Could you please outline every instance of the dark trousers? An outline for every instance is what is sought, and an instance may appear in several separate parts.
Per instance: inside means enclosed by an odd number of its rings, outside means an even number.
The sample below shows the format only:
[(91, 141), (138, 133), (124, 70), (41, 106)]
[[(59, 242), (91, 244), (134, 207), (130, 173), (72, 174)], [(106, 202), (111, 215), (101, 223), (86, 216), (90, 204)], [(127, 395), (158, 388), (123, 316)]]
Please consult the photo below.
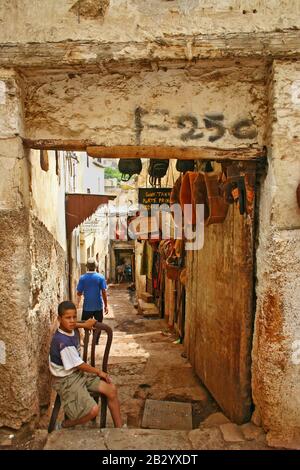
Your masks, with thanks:
[(94, 311), (88, 311), (84, 310), (82, 311), (82, 315), (81, 320), (85, 321), (89, 319), (94, 317), (98, 322), (102, 322), (103, 320), (103, 308), (102, 310)]
[[(96, 311), (87, 311), (83, 310), (81, 320), (83, 320), (85, 321), (89, 319), (94, 317), (97, 321), (98, 322), (103, 322), (103, 308), (102, 310)], [(99, 340), (100, 334), (99, 334), (96, 340), (96, 344), (100, 343), (99, 342)]]

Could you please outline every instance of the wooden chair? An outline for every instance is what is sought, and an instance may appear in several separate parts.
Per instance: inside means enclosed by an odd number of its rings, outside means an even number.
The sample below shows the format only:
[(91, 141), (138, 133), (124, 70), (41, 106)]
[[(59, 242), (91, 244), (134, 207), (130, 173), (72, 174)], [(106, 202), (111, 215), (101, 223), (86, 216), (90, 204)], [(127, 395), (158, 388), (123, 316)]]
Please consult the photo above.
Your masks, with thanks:
[[(113, 333), (111, 328), (107, 325), (103, 323), (97, 322), (94, 327), (92, 331), (91, 357), (90, 364), (95, 368), (95, 350), (96, 344), (101, 335), (101, 331), (105, 331), (107, 334), (106, 344), (102, 362), (102, 371), (107, 372), (108, 359), (111, 346)], [(103, 395), (99, 393), (95, 392), (91, 392), (91, 394), (95, 400), (98, 405), (99, 400), (99, 396), (101, 396), (101, 407), (100, 428), (104, 428), (106, 426), (107, 406), (107, 398)], [(56, 422), (61, 405), (60, 396), (57, 393), (56, 397), (48, 428), (48, 433), (51, 433), (55, 428)], [(89, 340), (91, 330), (85, 330), (84, 340), (83, 361), (87, 363)]]

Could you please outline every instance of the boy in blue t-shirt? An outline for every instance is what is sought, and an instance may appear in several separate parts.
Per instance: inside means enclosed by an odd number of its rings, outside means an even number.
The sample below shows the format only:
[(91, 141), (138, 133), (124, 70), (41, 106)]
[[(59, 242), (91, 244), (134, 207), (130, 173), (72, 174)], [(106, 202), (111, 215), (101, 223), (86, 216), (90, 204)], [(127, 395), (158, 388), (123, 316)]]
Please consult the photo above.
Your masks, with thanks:
[(104, 276), (96, 272), (96, 261), (92, 258), (87, 259), (87, 271), (85, 274), (81, 275), (77, 286), (77, 308), (79, 307), (82, 294), (84, 297), (83, 308), (81, 320), (86, 320), (93, 317), (99, 322), (103, 322), (103, 302), (106, 315), (108, 313), (107, 298), (107, 292), (106, 294), (107, 285)]
[(69, 301), (64, 301), (58, 305), (58, 311), (60, 326), (53, 336), (50, 349), (49, 362), (50, 371), (54, 378), (53, 388), (56, 390), (60, 397), (63, 408), (68, 418), (60, 426), (65, 428), (85, 423), (95, 418), (99, 412), (99, 407), (88, 391), (94, 391), (99, 392), (106, 396), (115, 427), (121, 427), (122, 425), (119, 402), (117, 394), (116, 386), (112, 384), (108, 374), (84, 362), (80, 356), (80, 345), (78, 327), (91, 329), (97, 321), (92, 319), (88, 320), (84, 323), (77, 324), (77, 315), (75, 305)]

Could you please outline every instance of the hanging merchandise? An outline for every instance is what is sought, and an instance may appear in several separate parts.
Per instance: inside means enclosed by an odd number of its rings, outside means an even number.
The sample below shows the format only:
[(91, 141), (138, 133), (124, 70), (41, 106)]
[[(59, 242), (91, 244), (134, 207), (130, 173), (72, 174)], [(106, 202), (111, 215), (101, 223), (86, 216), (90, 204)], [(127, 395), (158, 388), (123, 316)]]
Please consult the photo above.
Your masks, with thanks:
[(228, 202), (224, 200), (223, 195), (221, 189), (221, 182), (222, 174), (215, 172), (210, 173), (204, 172), (204, 178), (206, 185), (209, 213), (208, 217), (205, 220), (205, 225), (209, 225), (215, 223), (221, 223), (225, 220), (228, 210), (229, 206)]
[(182, 177), (181, 174), (174, 184), (173, 188), (170, 195), (170, 205), (175, 204), (179, 204), (180, 202), (180, 190), (182, 179)]
[(173, 217), (170, 211), (160, 210), (156, 212), (155, 216), (157, 220), (158, 225), (161, 238), (165, 239), (169, 239), (174, 238), (176, 229)]
[(156, 216), (141, 216), (140, 216), (131, 221), (130, 228), (128, 232), (131, 238), (140, 240), (151, 239), (156, 241), (160, 239), (159, 221)]
[[(197, 173), (188, 171), (183, 175), (180, 190), (180, 203), (183, 213), (185, 222), (189, 224), (196, 224), (196, 216), (195, 207), (192, 203), (192, 189), (194, 182), (197, 177)], [(189, 209), (184, 207), (186, 205), (192, 205), (192, 209), (191, 212), (187, 210)]]
[(205, 163), (204, 172), (212, 172), (214, 171), (211, 161), (208, 161)]
[(225, 219), (229, 208), (228, 202), (224, 199), (221, 185), (222, 177), (222, 173), (214, 172), (199, 172), (193, 186), (193, 203), (195, 207), (194, 211), (196, 211), (196, 204), (204, 204), (204, 220), (206, 226), (214, 223), (222, 223)]
[(182, 239), (176, 239), (175, 243), (174, 248), (175, 255), (179, 258), (181, 258), (183, 257), (184, 249), (184, 240)]
[(206, 184), (204, 176), (204, 172), (198, 172), (193, 185), (192, 190), (192, 201), (194, 208), (195, 213), (196, 211), (196, 207), (201, 204), (204, 205), (204, 220), (207, 220), (209, 215), (209, 209), (207, 193)]
[(166, 175), (169, 165), (169, 160), (162, 160), (150, 159), (150, 162), (148, 170), (149, 178), (150, 185), (156, 187), (156, 186), (161, 187), (161, 178), (162, 178)]
[(180, 172), (185, 173), (188, 171), (194, 171), (195, 163), (195, 161), (193, 160), (177, 160), (176, 165), (176, 170)]
[(134, 174), (140, 174), (142, 170), (142, 163), (141, 159), (120, 159), (118, 163), (118, 168), (120, 172), (122, 175), (121, 180), (124, 182), (128, 181)]
[(180, 275), (180, 279), (181, 285), (182, 283), (185, 287), (186, 286), (187, 280), (187, 268), (185, 268), (181, 271)]
[(180, 276), (181, 272), (183, 268), (181, 262), (182, 264), (182, 260), (179, 258), (173, 253), (167, 258), (166, 263), (166, 274), (168, 278), (174, 280), (178, 280)]
[[(226, 179), (222, 184), (222, 189), (224, 196), (224, 198), (229, 205), (235, 202), (238, 202), (240, 215), (243, 215), (246, 211), (249, 212), (254, 199), (254, 189), (252, 179), (250, 174), (245, 178), (245, 174), (243, 174), (242, 168), (239, 167), (239, 162), (233, 162), (230, 164), (223, 164), (222, 167), (226, 175)], [(245, 179), (246, 179), (247, 183), (248, 191), (246, 191)]]

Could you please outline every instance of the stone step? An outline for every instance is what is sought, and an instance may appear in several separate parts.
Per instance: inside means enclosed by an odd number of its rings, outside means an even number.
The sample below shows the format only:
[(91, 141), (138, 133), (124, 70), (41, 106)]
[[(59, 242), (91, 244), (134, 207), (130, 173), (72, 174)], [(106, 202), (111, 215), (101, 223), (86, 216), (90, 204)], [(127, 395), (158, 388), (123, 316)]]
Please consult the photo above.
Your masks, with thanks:
[(158, 309), (155, 304), (146, 302), (144, 300), (140, 299), (138, 301), (138, 312), (139, 314), (144, 316), (145, 317), (155, 317), (159, 318), (160, 316)]
[(188, 450), (192, 449), (191, 444), (188, 438), (188, 431), (172, 431), (171, 435), (169, 430), (155, 430), (124, 428), (119, 429), (111, 428), (107, 428), (100, 430), (99, 428), (89, 429), (79, 429), (65, 429), (51, 432), (44, 448), (46, 450)]
[(141, 292), (141, 299), (148, 303), (152, 303), (154, 299), (153, 300), (153, 296), (149, 293), (147, 292), (143, 292), (142, 294)]
[[(46, 450), (198, 450), (270, 450), (266, 442), (264, 432), (254, 439), (253, 435), (250, 440), (244, 439), (240, 435), (238, 440), (227, 433), (225, 440), (219, 426), (207, 426), (202, 425), (198, 428), (190, 431), (131, 428), (109, 428), (99, 429), (98, 426), (92, 427), (88, 425), (75, 429), (63, 429), (49, 434), (44, 448)], [(110, 463), (103, 461), (104, 455), (100, 463)]]

